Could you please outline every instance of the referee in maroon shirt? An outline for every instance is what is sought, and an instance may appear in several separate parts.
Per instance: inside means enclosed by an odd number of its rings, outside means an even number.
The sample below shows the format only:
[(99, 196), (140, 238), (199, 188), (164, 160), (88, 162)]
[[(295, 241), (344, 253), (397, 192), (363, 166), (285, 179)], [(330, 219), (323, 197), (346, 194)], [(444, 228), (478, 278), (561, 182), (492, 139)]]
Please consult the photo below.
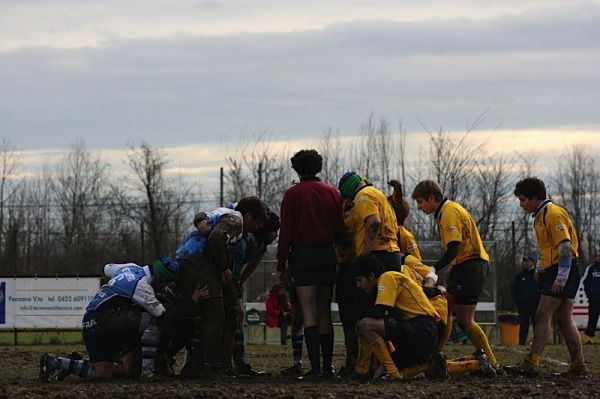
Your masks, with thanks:
[[(331, 303), (333, 287), (336, 281), (336, 257), (333, 242), (342, 240), (345, 234), (340, 195), (335, 188), (321, 181), (316, 175), (322, 168), (322, 157), (316, 150), (300, 150), (291, 159), (292, 167), (300, 177), (300, 182), (290, 188), (285, 192), (281, 206), (281, 223), (277, 256), (280, 279), (285, 283), (286, 261), (289, 265), (289, 284), (296, 289), (304, 319), (304, 336), (312, 370), (304, 377), (333, 377), (332, 359), (334, 338), (331, 317)], [(320, 362), (320, 348), (323, 356), (322, 369)]]

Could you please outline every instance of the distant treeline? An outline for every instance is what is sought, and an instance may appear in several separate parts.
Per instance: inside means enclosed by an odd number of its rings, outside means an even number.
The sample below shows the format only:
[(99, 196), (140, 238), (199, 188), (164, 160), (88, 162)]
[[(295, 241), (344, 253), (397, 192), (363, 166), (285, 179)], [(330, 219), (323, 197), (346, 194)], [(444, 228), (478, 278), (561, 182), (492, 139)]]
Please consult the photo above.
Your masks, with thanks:
[[(127, 148), (127, 157), (130, 174), (124, 177), (113, 177), (110, 166), (80, 140), (72, 145), (57, 164), (47, 166), (37, 174), (23, 178), (20, 152), (5, 138), (0, 144), (0, 275), (96, 274), (103, 263), (110, 261), (149, 262), (157, 256), (173, 253), (179, 240), (190, 230), (193, 213), (220, 205), (219, 195), (202, 193), (187, 179), (165, 173), (170, 161), (164, 150), (143, 143)], [(552, 199), (568, 210), (580, 239), (580, 265), (592, 260), (600, 228), (600, 168), (598, 155), (580, 144), (568, 147), (549, 165), (538, 165), (536, 149), (520, 149), (511, 153), (494, 151), (493, 134), (485, 141), (476, 141), (470, 135), (479, 128), (483, 115), (458, 136), (442, 129), (430, 130), (424, 126), (428, 139), (427, 146), (416, 153), (406, 154), (407, 137), (399, 124), (395, 129), (388, 119), (370, 115), (363, 124), (359, 135), (350, 138), (339, 135), (333, 128), (326, 129), (313, 146), (324, 156), (323, 179), (334, 186), (345, 171), (354, 170), (386, 193), (390, 192), (386, 183), (393, 178), (400, 181), (412, 210), (405, 224), (419, 240), (436, 240), (437, 233), (434, 221), (416, 210), (410, 195), (415, 184), (426, 177), (438, 181), (449, 198), (461, 202), (474, 217), (484, 240), (496, 242), (495, 265), (498, 269), (498, 286), (505, 286), (518, 268), (521, 256), (535, 251), (531, 220), (518, 207), (512, 192), (516, 181), (526, 176), (537, 176), (546, 181)], [(227, 204), (249, 194), (259, 195), (277, 212), (284, 191), (297, 179), (288, 160), (298, 148), (276, 144), (265, 134), (257, 134), (236, 146), (225, 147), (222, 155), (224, 164), (223, 199)], [(500, 298), (507, 308), (511, 300)]]

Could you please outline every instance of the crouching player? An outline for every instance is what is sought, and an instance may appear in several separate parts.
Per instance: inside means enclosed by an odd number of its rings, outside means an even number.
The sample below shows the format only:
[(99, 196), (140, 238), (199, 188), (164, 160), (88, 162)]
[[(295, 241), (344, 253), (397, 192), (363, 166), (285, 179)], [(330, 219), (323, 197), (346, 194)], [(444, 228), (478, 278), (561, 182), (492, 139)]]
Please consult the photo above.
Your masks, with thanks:
[[(156, 322), (155, 318), (164, 317), (166, 310), (156, 297), (155, 290), (158, 286), (175, 280), (177, 273), (177, 263), (167, 257), (162, 257), (151, 266), (140, 266), (133, 263), (119, 264), (107, 264), (104, 268), (105, 276), (111, 278), (107, 284), (102, 286), (87, 307), (82, 324), (82, 336), (90, 358), (56, 357), (46, 353), (41, 356), (40, 361), (39, 377), (42, 382), (63, 378), (70, 373), (77, 375), (89, 381), (96, 380), (108, 380), (114, 377), (138, 377), (141, 370), (141, 355), (140, 344), (144, 331)], [(169, 317), (185, 317), (186, 311), (192, 304), (208, 297), (208, 287), (194, 290), (189, 304), (183, 303), (169, 312)], [(118, 354), (123, 354), (122, 365), (114, 363)]]
[[(375, 306), (370, 317), (362, 318), (357, 324), (357, 332), (362, 343), (369, 346), (372, 352), (385, 369), (384, 379), (398, 379), (403, 377), (402, 369), (422, 363), (430, 359), (436, 348), (438, 341), (438, 322), (441, 318), (423, 291), (422, 287), (407, 275), (400, 272), (392, 271), (385, 272), (379, 261), (371, 256), (360, 256), (355, 262), (357, 287), (368, 293), (377, 292)], [(390, 341), (395, 347), (391, 354), (386, 341)]]

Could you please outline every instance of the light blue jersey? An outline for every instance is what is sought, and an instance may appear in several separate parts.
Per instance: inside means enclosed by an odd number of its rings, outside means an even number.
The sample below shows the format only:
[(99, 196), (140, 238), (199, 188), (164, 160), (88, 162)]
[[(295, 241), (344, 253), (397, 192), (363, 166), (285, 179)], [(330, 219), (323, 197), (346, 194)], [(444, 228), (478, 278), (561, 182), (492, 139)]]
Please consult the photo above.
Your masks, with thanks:
[[(199, 254), (203, 252), (209, 236), (201, 234), (196, 230), (189, 233), (180, 243), (176, 251), (176, 260), (196, 254)], [(208, 224), (211, 229), (215, 226), (223, 215), (234, 215), (243, 220), (240, 213), (232, 209), (222, 207), (206, 213)]]
[(100, 290), (92, 299), (86, 308), (86, 312), (90, 312), (95, 310), (101, 305), (110, 299), (119, 296), (130, 299), (137, 304), (156, 317), (160, 316), (166, 311), (164, 307), (158, 300), (151, 285), (153, 279), (148, 266), (140, 266), (133, 263), (125, 264), (107, 264), (104, 268), (104, 274), (112, 279), (108, 283), (102, 286)]

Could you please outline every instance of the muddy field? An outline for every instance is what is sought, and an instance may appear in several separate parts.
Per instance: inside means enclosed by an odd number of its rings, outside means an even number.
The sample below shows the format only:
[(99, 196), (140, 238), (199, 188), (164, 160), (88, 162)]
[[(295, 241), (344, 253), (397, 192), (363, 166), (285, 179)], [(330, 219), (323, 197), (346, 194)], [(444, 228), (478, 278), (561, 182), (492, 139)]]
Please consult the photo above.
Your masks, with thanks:
[[(0, 347), (0, 398), (31, 398), (35, 397), (56, 398), (104, 397), (111, 398), (185, 398), (189, 397), (206, 398), (220, 397), (271, 398), (350, 398), (354, 397), (435, 398), (547, 398), (600, 398), (600, 345), (590, 345), (583, 347), (592, 373), (586, 378), (571, 379), (564, 377), (556, 377), (551, 373), (566, 370), (567, 366), (561, 363), (567, 360), (566, 348), (562, 346), (549, 346), (545, 354), (550, 358), (543, 363), (543, 375), (534, 379), (504, 375), (492, 380), (471, 376), (466, 376), (445, 381), (429, 381), (423, 378), (409, 379), (398, 382), (360, 384), (356, 382), (346, 381), (301, 382), (294, 379), (277, 376), (278, 371), (290, 362), (290, 347), (253, 345), (247, 348), (247, 360), (256, 367), (271, 372), (271, 376), (246, 379), (225, 378), (218, 381), (201, 379), (195, 380), (183, 380), (174, 378), (151, 382), (125, 381), (106, 383), (89, 384), (73, 376), (60, 383), (43, 384), (38, 381), (37, 372), (39, 355), (47, 351), (60, 355), (73, 350), (83, 350), (82, 346), (34, 346)], [(514, 349), (503, 347), (495, 347), (496, 353), (503, 364), (513, 364), (521, 360), (523, 348)], [(447, 353), (451, 356), (458, 356), (472, 352), (471, 346), (452, 346)], [(334, 361), (339, 367), (343, 362), (342, 347), (337, 347)]]

